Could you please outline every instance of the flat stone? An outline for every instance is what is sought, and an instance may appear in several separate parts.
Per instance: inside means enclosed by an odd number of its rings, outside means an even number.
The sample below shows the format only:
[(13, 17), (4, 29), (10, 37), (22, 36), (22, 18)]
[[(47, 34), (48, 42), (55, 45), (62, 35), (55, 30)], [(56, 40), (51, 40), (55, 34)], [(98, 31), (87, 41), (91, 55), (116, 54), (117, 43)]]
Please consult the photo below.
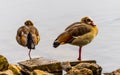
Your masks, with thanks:
[(34, 58), (30, 60), (23, 61), (18, 63), (24, 70), (27, 70), (25, 71), (29, 73), (36, 69), (46, 71), (50, 73), (59, 73), (60, 72), (61, 73), (62, 72), (62, 68), (61, 63), (55, 60), (52, 60), (46, 59), (42, 57), (38, 58)]
[(71, 66), (74, 66), (80, 63), (96, 63), (96, 61), (94, 60), (84, 60), (80, 61), (70, 61)]
[(112, 75), (114, 74), (108, 73), (104, 73), (104, 75)]

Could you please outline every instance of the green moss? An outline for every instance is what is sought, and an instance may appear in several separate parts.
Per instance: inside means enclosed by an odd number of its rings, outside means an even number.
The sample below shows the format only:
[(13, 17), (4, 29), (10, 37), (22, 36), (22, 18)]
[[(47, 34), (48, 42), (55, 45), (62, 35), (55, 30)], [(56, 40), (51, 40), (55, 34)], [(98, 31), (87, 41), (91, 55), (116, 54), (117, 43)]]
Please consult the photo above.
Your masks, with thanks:
[(0, 71), (3, 71), (8, 69), (9, 64), (7, 60), (4, 56), (0, 55)]
[(8, 68), (8, 69), (12, 70), (12, 72), (16, 75), (21, 75), (21, 68), (17, 65), (10, 64)]

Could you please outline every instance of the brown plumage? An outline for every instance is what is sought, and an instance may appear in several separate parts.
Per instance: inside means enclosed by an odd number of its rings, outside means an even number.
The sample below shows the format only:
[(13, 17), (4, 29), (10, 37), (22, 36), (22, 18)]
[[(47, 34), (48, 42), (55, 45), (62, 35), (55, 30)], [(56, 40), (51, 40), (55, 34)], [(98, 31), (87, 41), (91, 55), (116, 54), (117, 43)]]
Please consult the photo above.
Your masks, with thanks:
[(39, 32), (35, 26), (34, 28), (34, 24), (29, 20), (28, 20), (24, 23), (25, 25), (20, 27), (17, 31), (16, 39), (18, 43), (22, 46), (27, 47), (29, 49), (30, 49), (28, 54), (30, 59), (31, 59), (31, 54), (30, 56), (31, 49), (35, 49), (35, 46), (39, 43), (40, 39)]
[(96, 25), (94, 24), (93, 20), (89, 17), (83, 17), (80, 22), (76, 22), (67, 27), (64, 32), (60, 34), (54, 42), (53, 44), (53, 48), (54, 46), (55, 48), (62, 44), (69, 44), (79, 46), (79, 55), (78, 60), (81, 60), (81, 51), (83, 46), (89, 44), (94, 38), (97, 34), (98, 33), (98, 29)]

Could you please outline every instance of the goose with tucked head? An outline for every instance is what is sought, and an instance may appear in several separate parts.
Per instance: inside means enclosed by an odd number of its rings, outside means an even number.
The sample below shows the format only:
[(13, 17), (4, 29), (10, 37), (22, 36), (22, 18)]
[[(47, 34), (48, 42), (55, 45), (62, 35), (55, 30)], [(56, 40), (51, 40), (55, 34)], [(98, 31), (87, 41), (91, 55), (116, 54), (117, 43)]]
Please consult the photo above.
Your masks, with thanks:
[(27, 47), (29, 49), (29, 53), (28, 53), (30, 60), (31, 58), (31, 54), (30, 56), (31, 50), (31, 49), (35, 49), (35, 46), (39, 43), (40, 39), (39, 32), (32, 22), (33, 21), (28, 20), (24, 23), (25, 25), (20, 27), (17, 31), (16, 39), (18, 43), (19, 44), (24, 47)]

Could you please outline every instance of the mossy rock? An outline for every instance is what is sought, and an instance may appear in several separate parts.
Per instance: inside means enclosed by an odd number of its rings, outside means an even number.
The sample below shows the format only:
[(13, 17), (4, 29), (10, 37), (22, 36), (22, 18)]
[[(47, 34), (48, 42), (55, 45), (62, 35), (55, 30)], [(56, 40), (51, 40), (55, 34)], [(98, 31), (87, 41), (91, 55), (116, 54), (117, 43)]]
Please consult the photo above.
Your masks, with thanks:
[(14, 73), (10, 70), (7, 70), (0, 72), (0, 75), (14, 75)]
[(5, 57), (1, 55), (0, 56), (0, 71), (4, 71), (8, 69), (9, 64), (6, 58), (7, 57)]
[(93, 75), (93, 74), (92, 70), (85, 68), (80, 69), (80, 70), (76, 68), (73, 68), (64, 75)]
[(9, 64), (9, 65), (8, 69), (12, 71), (15, 75), (22, 75), (21, 72), (22, 68), (21, 70), (21, 67), (15, 64)]
[(95, 63), (81, 63), (73, 67), (78, 69), (79, 69), (79, 70), (83, 68), (86, 68), (92, 70), (93, 74), (94, 75), (101, 75), (102, 71), (102, 67)]

